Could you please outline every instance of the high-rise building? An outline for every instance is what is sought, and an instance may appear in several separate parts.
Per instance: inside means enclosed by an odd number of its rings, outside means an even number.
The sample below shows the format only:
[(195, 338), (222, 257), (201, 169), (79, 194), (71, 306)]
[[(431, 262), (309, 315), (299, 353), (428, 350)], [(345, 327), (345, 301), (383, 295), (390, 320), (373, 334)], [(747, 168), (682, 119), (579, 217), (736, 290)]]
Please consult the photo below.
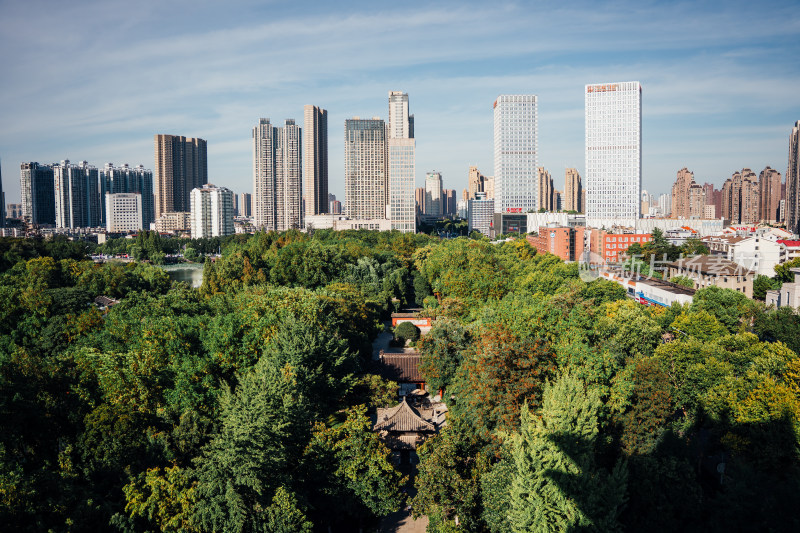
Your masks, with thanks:
[(495, 195), (495, 180), (493, 176), (489, 176), (484, 178), (484, 191), (487, 199), (494, 199)]
[(416, 233), (415, 198), (414, 194), (415, 188), (415, 138), (391, 138), (387, 140), (388, 146), (388, 200), (387, 217), (391, 222), (392, 229), (407, 233)]
[(386, 127), (384, 121), (378, 118), (364, 119), (357, 118), (345, 120), (345, 214), (352, 219), (385, 219), (387, 202)]
[(304, 105), (303, 153), (303, 165), (305, 208), (305, 215), (315, 215), (329, 212), (328, 187), (328, 177), (327, 110), (311, 105)]
[(249, 217), (253, 217), (252, 210), (252, 193), (240, 193), (240, 216)]
[(585, 110), (587, 218), (613, 220), (619, 224), (635, 225), (640, 215), (641, 169), (641, 84), (637, 81), (628, 82), (585, 85)]
[(671, 214), (672, 218), (702, 218), (704, 215), (704, 207), (706, 203), (704, 187), (695, 182), (693, 173), (685, 167), (678, 171), (676, 181), (671, 190), (672, 205), (671, 210)]
[(800, 120), (795, 123), (790, 134), (788, 161), (786, 176), (786, 189), (785, 198), (786, 226), (788, 230), (794, 233), (800, 233)]
[(578, 172), (576, 168), (567, 168), (565, 172), (565, 211), (574, 211), (580, 213), (584, 213), (583, 198), (583, 187), (580, 174)]
[(431, 216), (443, 216), (444, 212), (443, 208), (442, 179), (441, 173), (435, 171), (426, 173), (425, 200), (425, 214)]
[(542, 208), (547, 212), (551, 212), (555, 211), (555, 191), (552, 177), (549, 172), (543, 167), (537, 167), (538, 188), (539, 196), (538, 203), (540, 211)]
[(273, 127), (268, 118), (261, 118), (259, 124), (252, 129), (254, 157), (254, 187), (253, 202), (254, 224), (257, 228), (269, 231), (280, 231), (303, 228), (301, 204), (302, 200), (302, 169), (301, 129), (293, 119), (286, 119), (284, 127)]
[(539, 209), (537, 170), (537, 154), (538, 134), (537, 111), (538, 99), (536, 95), (501, 95), (494, 101), (494, 212), (526, 212)]
[(780, 204), (782, 193), (782, 179), (781, 175), (778, 171), (768, 166), (760, 173), (758, 182), (759, 188), (759, 221), (774, 224), (780, 222)]
[(468, 197), (463, 199), (473, 199), (477, 198), (477, 192), (485, 192), (485, 185), (486, 177), (480, 172), (476, 166), (472, 166), (469, 168), (468, 179)]
[(237, 216), (241, 216), (240, 213), (240, 196), (236, 194), (234, 194), (234, 216), (239, 217)]
[(6, 207), (5, 199), (5, 195), (3, 191), (2, 182), (2, 166), (0, 161), (0, 228), (4, 228), (6, 224), (6, 216), (5, 205)]
[(211, 184), (206, 184), (201, 188), (197, 188), (191, 191), (191, 235), (193, 239), (231, 235), (234, 233), (233, 214), (233, 199), (234, 193), (229, 189)]
[(659, 195), (658, 200), (658, 205), (662, 216), (666, 217), (670, 216), (672, 203), (671, 193), (668, 193)]
[(751, 169), (745, 168), (740, 171), (735, 172), (731, 178), (727, 179), (722, 188), (722, 217), (729, 220), (731, 224), (752, 224), (759, 221), (759, 191), (757, 177)]
[(389, 91), (389, 127), (388, 138), (414, 138), (414, 115), (409, 115), (409, 101), (408, 94), (398, 91)]
[[(105, 193), (140, 193), (142, 213), (141, 228), (148, 229), (155, 220), (155, 213), (153, 187), (153, 172), (140, 165), (132, 168), (125, 164), (120, 167), (116, 167), (111, 163), (106, 163), (100, 177), (100, 188), (101, 198), (105, 199)], [(107, 218), (106, 203), (104, 199), (102, 203), (103, 211), (101, 223), (105, 225)]]
[(140, 193), (105, 193), (104, 199), (106, 218), (105, 226), (107, 232), (112, 233), (137, 231), (144, 228), (142, 215), (143, 211), (143, 205), (142, 200), (144, 196)]
[(21, 199), (24, 222), (35, 225), (55, 225), (55, 196), (53, 168), (49, 165), (41, 165), (37, 162), (21, 163), (20, 183), (21, 187)]
[(454, 216), (457, 214), (456, 189), (446, 189), (444, 192), (444, 215), (449, 216)]
[(391, 222), (391, 228), (399, 231), (412, 233), (416, 232), (415, 200), (414, 196), (415, 186), (415, 158), (414, 115), (409, 115), (408, 94), (397, 91), (390, 91), (388, 96), (389, 108), (389, 116), (387, 146), (387, 209), (386, 216)]
[(193, 189), (199, 187), (208, 182), (207, 161), (207, 143), (204, 139), (162, 134), (156, 134), (155, 139), (155, 180), (154, 185), (155, 205), (154, 214), (156, 219), (166, 212), (185, 212), (190, 210), (190, 194)]
[(425, 204), (426, 194), (425, 187), (419, 187), (415, 189), (415, 197), (416, 211), (417, 215), (421, 215), (425, 213)]
[(74, 228), (96, 227), (101, 225), (102, 214), (99, 185), (99, 174), (97, 168), (84, 161), (77, 164), (71, 164), (69, 160), (64, 160), (59, 164), (53, 165), (55, 205), (55, 220), (57, 228)]

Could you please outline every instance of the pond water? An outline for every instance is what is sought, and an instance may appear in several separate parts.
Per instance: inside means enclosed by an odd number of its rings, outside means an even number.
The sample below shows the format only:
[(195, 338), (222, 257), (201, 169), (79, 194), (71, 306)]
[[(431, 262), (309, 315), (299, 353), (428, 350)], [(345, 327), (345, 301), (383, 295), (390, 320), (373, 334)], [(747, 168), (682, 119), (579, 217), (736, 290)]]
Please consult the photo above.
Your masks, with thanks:
[(183, 263), (176, 265), (166, 265), (162, 267), (167, 273), (171, 279), (175, 281), (188, 283), (191, 287), (198, 288), (202, 284), (203, 278), (203, 273), (204, 265), (201, 263)]

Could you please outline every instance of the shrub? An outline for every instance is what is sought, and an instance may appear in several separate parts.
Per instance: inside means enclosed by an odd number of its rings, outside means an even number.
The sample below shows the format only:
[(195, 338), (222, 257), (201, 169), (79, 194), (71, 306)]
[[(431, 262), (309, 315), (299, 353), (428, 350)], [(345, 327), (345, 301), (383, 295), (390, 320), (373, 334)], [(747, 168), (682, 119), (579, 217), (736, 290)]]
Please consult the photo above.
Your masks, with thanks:
[(404, 345), (406, 340), (410, 340), (414, 342), (418, 340), (420, 336), (420, 329), (410, 322), (402, 322), (396, 326), (394, 331), (395, 339), (401, 342)]

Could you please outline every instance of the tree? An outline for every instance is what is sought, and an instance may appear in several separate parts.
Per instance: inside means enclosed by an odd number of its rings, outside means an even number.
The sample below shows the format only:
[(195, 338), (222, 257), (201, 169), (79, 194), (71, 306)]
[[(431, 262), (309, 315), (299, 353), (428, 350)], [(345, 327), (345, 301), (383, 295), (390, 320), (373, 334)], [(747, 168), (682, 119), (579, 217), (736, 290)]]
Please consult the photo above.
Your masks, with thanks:
[(306, 517), (304, 513), (299, 507), (297, 499), (295, 495), (283, 486), (277, 489), (271, 505), (267, 509), (267, 518), (264, 533), (312, 533), (313, 529), (313, 524)]
[[(766, 291), (780, 289), (781, 283), (778, 279), (774, 279), (764, 275), (757, 275), (754, 280), (753, 285), (753, 298), (764, 301), (766, 297)], [(776, 265), (776, 267), (780, 265)]]
[(732, 334), (739, 330), (742, 318), (752, 309), (753, 303), (743, 293), (729, 289), (724, 289), (713, 285), (696, 291), (690, 309), (694, 311), (704, 310), (715, 316)]
[(554, 383), (546, 386), (540, 418), (532, 413), (526, 404), (522, 407), (520, 434), (515, 438), (513, 454), (515, 470), (511, 486), (509, 520), (513, 532), (559, 532), (585, 528), (602, 531), (617, 531), (621, 528), (618, 519), (625, 500), (627, 475), (624, 463), (618, 463), (610, 473), (598, 466), (595, 457), (598, 434), (598, 416), (602, 405), (597, 393), (586, 389), (583, 382), (565, 373)]
[(694, 288), (694, 281), (690, 278), (686, 276), (673, 276), (669, 281), (678, 285), (689, 288)]
[(345, 422), (331, 428), (320, 424), (315, 425), (313, 436), (305, 451), (304, 462), (310, 472), (312, 499), (319, 515), (318, 523), (350, 522), (363, 523), (364, 519), (382, 517), (399, 509), (402, 502), (400, 487), (407, 481), (393, 466), (389, 450), (372, 429), (372, 424), (363, 405), (347, 410)]
[(463, 357), (462, 353), (470, 345), (470, 338), (466, 329), (457, 321), (446, 318), (441, 318), (435, 322), (429, 333), (421, 338), (418, 346), (422, 354), (420, 369), (425, 377), (427, 383), (431, 390), (445, 389), (455, 377)]
[(792, 260), (785, 263), (779, 264), (774, 267), (776, 274), (774, 279), (782, 283), (787, 282), (794, 282), (794, 273), (791, 272), (791, 269), (796, 268), (800, 268), (800, 257), (797, 257)]

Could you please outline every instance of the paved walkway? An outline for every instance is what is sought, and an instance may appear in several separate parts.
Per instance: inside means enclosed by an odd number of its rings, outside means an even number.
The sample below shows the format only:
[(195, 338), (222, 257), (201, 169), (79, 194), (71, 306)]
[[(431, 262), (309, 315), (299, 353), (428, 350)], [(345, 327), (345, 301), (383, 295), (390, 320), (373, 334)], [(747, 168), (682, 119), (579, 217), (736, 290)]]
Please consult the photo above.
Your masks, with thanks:
[(383, 520), (379, 529), (379, 533), (425, 533), (429, 521), (427, 517), (423, 516), (416, 520), (413, 519), (410, 511), (398, 511), (388, 516)]

